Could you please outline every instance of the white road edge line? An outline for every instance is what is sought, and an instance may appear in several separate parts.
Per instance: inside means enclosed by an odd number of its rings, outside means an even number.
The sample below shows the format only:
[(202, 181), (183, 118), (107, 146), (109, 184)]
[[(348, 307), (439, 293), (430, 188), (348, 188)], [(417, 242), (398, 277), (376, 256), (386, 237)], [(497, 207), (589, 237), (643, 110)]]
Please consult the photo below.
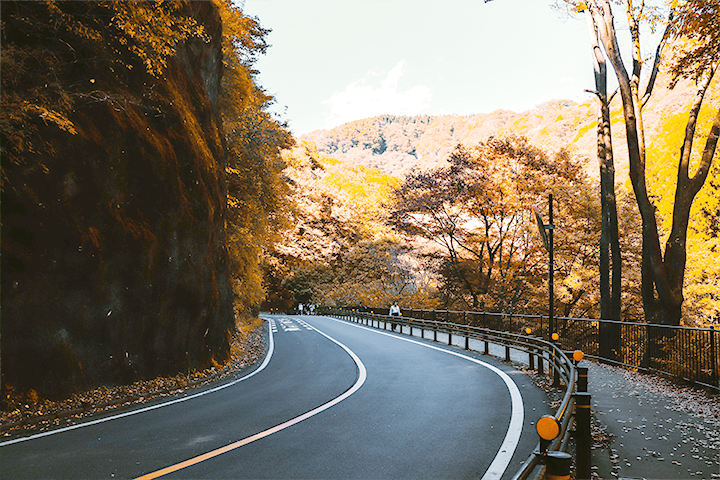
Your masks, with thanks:
[(358, 356), (346, 346), (340, 342), (314, 327), (313, 330), (325, 337), (339, 346), (346, 351), (356, 364), (358, 369), (358, 377), (354, 385), (348, 390), (334, 399), (304, 414), (287, 421), (274, 427), (220, 448), (167, 467), (162, 469), (136, 478), (135, 480), (148, 480), (160, 477), (202, 462), (266, 437), (272, 434), (290, 427), (322, 412), (330, 408), (344, 400), (357, 391), (364, 383), (367, 377), (367, 371), (364, 365)]
[(268, 328), (269, 336), (269, 345), (268, 352), (265, 359), (259, 367), (247, 375), (228, 383), (191, 395), (131, 411), (69, 426), (53, 430), (11, 440), (0, 443), (0, 447), (44, 437), (101, 423), (138, 414), (190, 400), (227, 388), (248, 379), (262, 371), (269, 363), (274, 351), (274, 340), (271, 328)]
[(493, 480), (500, 479), (506, 471), (519, 442), (522, 431), (524, 419), (524, 408), (522, 396), (517, 386), (509, 375), (495, 366), (463, 354), (392, 334), (383, 331), (330, 317), (322, 317), (380, 334), (388, 336), (453, 355), (470, 361), (485, 367), (497, 374), (505, 382), (511, 397), (511, 418), (506, 435), (494, 459), (483, 476), (481, 480)]

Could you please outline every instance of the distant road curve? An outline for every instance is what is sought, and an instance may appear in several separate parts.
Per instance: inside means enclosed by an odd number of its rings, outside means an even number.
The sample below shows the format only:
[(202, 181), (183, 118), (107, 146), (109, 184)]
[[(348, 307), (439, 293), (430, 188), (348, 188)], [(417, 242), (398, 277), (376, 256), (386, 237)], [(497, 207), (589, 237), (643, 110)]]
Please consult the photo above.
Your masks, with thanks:
[(526, 376), (499, 362), (459, 351), (325, 317), (267, 315), (270, 351), (261, 366), (245, 377), (192, 394), (45, 434), (0, 443), (0, 478), (285, 478), (509, 478), (534, 447), (537, 439), (530, 418), (542, 416), (542, 393), (530, 385)]

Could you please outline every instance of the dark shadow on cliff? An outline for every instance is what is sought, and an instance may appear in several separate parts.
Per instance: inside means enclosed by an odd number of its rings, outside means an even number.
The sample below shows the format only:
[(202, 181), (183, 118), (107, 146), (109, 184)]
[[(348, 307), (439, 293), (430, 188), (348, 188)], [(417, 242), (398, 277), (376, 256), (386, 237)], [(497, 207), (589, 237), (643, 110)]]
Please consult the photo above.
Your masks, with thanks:
[(131, 54), (132, 39), (122, 44), (105, 5), (93, 2), (57, 2), (60, 13), (99, 32), (100, 38), (87, 38), (70, 22), (59, 26), (45, 3), (4, 1), (2, 7), (2, 315), (2, 381), (20, 390), (34, 389), (43, 397), (57, 397), (102, 384), (111, 385), (208, 366), (212, 360), (228, 357), (228, 337), (234, 326), (225, 225), (226, 218), (225, 151), (217, 103), (221, 72), (221, 25), (217, 10), (210, 2), (188, 2), (175, 15), (193, 19), (204, 28), (204, 37), (191, 37), (178, 44), (161, 75), (149, 75), (140, 60)]

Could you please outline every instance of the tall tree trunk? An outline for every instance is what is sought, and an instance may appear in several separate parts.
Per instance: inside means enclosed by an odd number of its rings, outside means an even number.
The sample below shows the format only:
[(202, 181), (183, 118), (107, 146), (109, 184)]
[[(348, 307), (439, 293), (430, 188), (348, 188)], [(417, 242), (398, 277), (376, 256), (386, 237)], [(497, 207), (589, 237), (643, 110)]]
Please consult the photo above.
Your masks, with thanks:
[[(642, 219), (643, 254), (642, 261), (642, 284), (641, 288), (646, 322), (679, 325), (683, 300), (683, 284), (686, 254), (686, 240), (690, 208), (697, 193), (705, 182), (716, 148), (720, 119), (716, 118), (701, 161), (695, 176), (689, 178), (688, 167), (698, 114), (708, 87), (715, 71), (710, 72), (697, 94), (686, 129), (685, 142), (682, 149), (677, 182), (677, 190), (673, 212), (673, 227), (667, 244), (664, 259), (660, 244), (655, 208), (648, 195), (645, 173), (645, 151), (640, 110), (642, 105), (637, 86), (640, 74), (639, 35), (631, 0), (624, 0), (633, 38), (634, 60), (633, 79), (629, 76), (622, 61), (615, 32), (613, 16), (609, 0), (598, 0), (588, 3), (597, 26), (600, 38), (618, 79), (623, 106), (629, 156), (630, 178)], [(641, 101), (646, 102), (650, 92)]]
[[(600, 104), (597, 131), (597, 152), (600, 176), (601, 225), (600, 248), (600, 262), (599, 269), (601, 298), (600, 302), (602, 319), (621, 320), (621, 293), (622, 263), (620, 250), (615, 189), (615, 176), (611, 130), (609, 99), (607, 93), (607, 70), (605, 57), (601, 50), (596, 23), (590, 10), (586, 10), (586, 14), (592, 49), (596, 94)], [(607, 358), (617, 360), (620, 353), (620, 329), (618, 325), (602, 323), (600, 329), (600, 356)]]
[[(688, 225), (691, 207), (695, 197), (706, 181), (715, 153), (720, 132), (720, 108), (716, 114), (700, 161), (694, 176), (689, 175), (689, 165), (698, 116), (705, 96), (713, 77), (714, 70), (708, 74), (698, 91), (687, 122), (684, 142), (681, 150), (679, 163), (671, 232), (666, 244), (664, 263), (669, 286), (680, 298), (680, 304), (683, 299), (682, 294), (686, 261), (686, 246)], [(681, 306), (671, 304), (667, 306), (663, 305), (663, 313), (667, 315), (666, 322), (674, 321), (676, 314), (679, 320), (680, 311), (670, 310)]]
[(605, 319), (620, 320), (621, 310), (621, 284), (622, 266), (619, 240), (615, 186), (615, 176), (611, 128), (609, 100), (607, 93), (607, 71), (605, 59), (600, 47), (596, 24), (589, 9), (586, 14), (591, 37), (591, 42), (593, 53), (596, 93), (600, 102), (597, 133), (597, 149), (600, 174), (601, 204), (602, 217), (600, 246), (601, 250), (600, 270), (601, 288), (601, 317)]
[(598, 0), (600, 8), (593, 8), (593, 16), (597, 23), (601, 39), (618, 79), (623, 108), (629, 157), (630, 177), (642, 220), (643, 253), (642, 266), (642, 289), (646, 320), (652, 322), (655, 308), (655, 288), (660, 297), (669, 298), (671, 293), (665, 278), (654, 206), (648, 196), (645, 174), (645, 160), (642, 154), (636, 114), (635, 98), (630, 78), (621, 57), (614, 26), (614, 21), (609, 0)]

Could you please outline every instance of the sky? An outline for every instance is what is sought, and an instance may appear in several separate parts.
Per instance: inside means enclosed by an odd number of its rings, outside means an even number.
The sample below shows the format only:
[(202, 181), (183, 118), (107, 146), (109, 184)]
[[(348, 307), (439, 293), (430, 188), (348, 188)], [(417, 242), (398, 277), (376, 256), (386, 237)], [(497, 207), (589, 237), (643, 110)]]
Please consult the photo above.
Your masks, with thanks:
[(585, 17), (571, 18), (549, 7), (553, 0), (451, 0), (245, 0), (244, 12), (259, 19), (262, 26), (271, 29), (268, 52), (258, 60), (259, 82), (277, 100), (274, 110), (296, 135), (333, 127), (350, 121), (383, 114), (411, 115), (472, 114), (492, 112), (497, 109), (524, 111), (546, 101), (557, 99), (586, 100), (592, 96), (584, 91), (595, 87)]

